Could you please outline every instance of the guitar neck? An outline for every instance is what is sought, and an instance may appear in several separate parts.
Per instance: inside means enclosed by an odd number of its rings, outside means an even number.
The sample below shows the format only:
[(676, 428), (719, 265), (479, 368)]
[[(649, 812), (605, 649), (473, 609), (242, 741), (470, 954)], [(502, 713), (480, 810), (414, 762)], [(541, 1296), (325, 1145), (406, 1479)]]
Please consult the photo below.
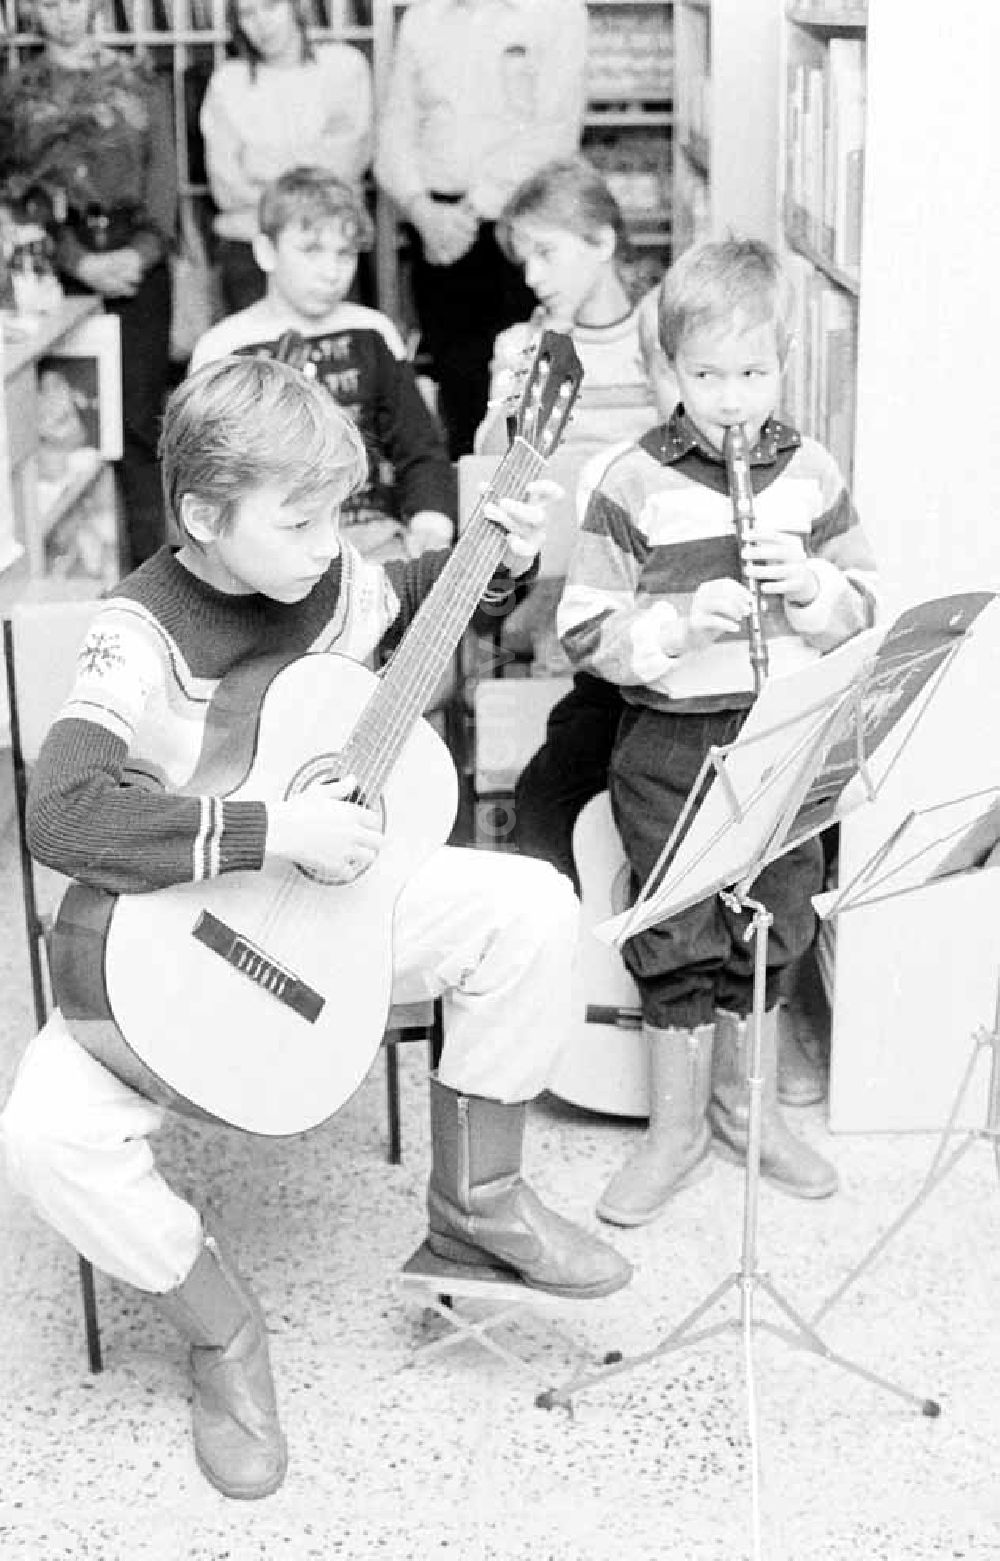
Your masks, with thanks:
[(541, 455), (519, 436), (505, 455), (486, 492), (479, 498), (466, 528), (437, 581), (420, 608), (349, 739), (343, 757), (350, 772), (356, 776), (360, 798), (375, 801), (415, 724), (421, 717), (507, 547), (506, 531), (484, 513), (487, 505), (500, 499), (520, 497), (545, 464)]

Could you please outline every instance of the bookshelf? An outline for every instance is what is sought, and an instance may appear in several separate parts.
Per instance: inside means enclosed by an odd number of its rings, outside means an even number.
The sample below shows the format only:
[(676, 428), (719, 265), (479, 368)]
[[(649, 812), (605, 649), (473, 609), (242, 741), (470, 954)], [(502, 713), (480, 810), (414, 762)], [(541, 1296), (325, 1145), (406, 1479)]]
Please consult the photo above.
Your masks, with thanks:
[(671, 0), (589, 0), (587, 103), (582, 150), (602, 173), (623, 210), (631, 253), (624, 265), (636, 296), (656, 284), (669, 262), (672, 244), (672, 139), (674, 116), (674, 17), (677, 5)]
[[(913, 601), (959, 591), (1000, 590), (1000, 445), (1000, 387), (990, 369), (1000, 257), (1000, 140), (991, 71), (1000, 42), (1000, 14), (965, 0), (941, 13), (916, 15), (906, 0), (871, 0), (871, 6), (791, 5), (783, 17), (785, 131), (796, 128), (802, 99), (788, 75), (799, 67), (829, 70), (830, 47), (852, 41), (863, 44), (866, 82), (860, 208), (851, 213), (856, 254), (831, 246), (830, 223), (802, 225), (802, 200), (788, 201), (794, 171), (807, 165), (806, 150), (786, 148), (781, 160), (783, 229), (787, 255), (819, 296), (828, 290), (856, 315), (856, 358), (838, 373), (853, 392), (852, 490), (878, 556), (889, 617)], [(840, 917), (828, 984), (834, 1010), (830, 1126), (843, 1132), (941, 1128), (968, 1058), (972, 1031), (993, 1026), (998, 974), (996, 943), (980, 935), (1000, 918), (1000, 873), (985, 869)], [(1000, 633), (995, 608), (953, 668), (877, 801), (845, 820), (841, 828), (840, 877), (847, 882), (910, 810), (997, 784), (1000, 719)], [(986, 1080), (969, 1097), (970, 1123), (984, 1123)], [(821, 210), (830, 215), (828, 183)]]
[(675, 253), (697, 239), (732, 231), (774, 242), (777, 236), (776, 164), (777, 160), (779, 19), (776, 0), (676, 0), (674, 11), (676, 97), (673, 202)]
[[(98, 596), (118, 579), (117, 507), (111, 461), (120, 452), (121, 432), (117, 321), (102, 310), (99, 300), (89, 295), (66, 298), (54, 312), (34, 318), (31, 331), (9, 315), (0, 316), (0, 617), (21, 602)], [(68, 378), (84, 408), (69, 440), (51, 440), (51, 434), (67, 432), (46, 413), (46, 378), (56, 372)], [(0, 750), (10, 745), (9, 711), (0, 653)]]
[[(67, 297), (54, 312), (34, 317), (29, 331), (16, 316), (0, 316), (0, 612), (7, 610), (29, 590), (58, 593), (60, 580), (88, 581), (95, 595), (118, 579), (117, 515), (111, 464), (121, 452), (121, 411), (118, 325), (92, 295)], [(60, 401), (46, 400), (54, 393)]]
[(786, 263), (795, 285), (796, 317), (784, 388), (783, 412), (798, 428), (816, 438), (833, 452), (849, 484), (853, 484), (867, 81), (867, 25), (863, 7), (812, 3), (791, 6), (786, 14), (781, 112), (781, 224)]

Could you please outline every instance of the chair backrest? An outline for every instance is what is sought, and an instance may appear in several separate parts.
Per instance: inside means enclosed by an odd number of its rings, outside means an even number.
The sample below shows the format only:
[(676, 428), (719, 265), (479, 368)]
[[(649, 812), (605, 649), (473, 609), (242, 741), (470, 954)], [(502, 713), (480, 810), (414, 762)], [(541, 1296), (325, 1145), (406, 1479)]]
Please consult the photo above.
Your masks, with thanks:
[(12, 724), (17, 726), (22, 762), (30, 768), (37, 757), (43, 740), (73, 682), (77, 654), (99, 604), (98, 600), (92, 599), (17, 604), (5, 619), (5, 653), (9, 637), (8, 693), (11, 701)]
[[(605, 445), (582, 441), (570, 441), (560, 446), (548, 461), (545, 474), (563, 487), (563, 497), (553, 506), (540, 558), (541, 576), (560, 578), (565, 576), (579, 529), (576, 504), (577, 488), (584, 466)], [(458, 462), (460, 528), (466, 523), (479, 497), (482, 486), (492, 478), (499, 464), (499, 458), (494, 455), (465, 455)]]
[(91, 599), (17, 604), (3, 622), (3, 642), (10, 717), (12, 773), (25, 920), (36, 1020), (40, 1028), (50, 1007), (43, 949), (46, 927), (43, 908), (55, 904), (66, 882), (57, 874), (37, 869), (27, 849), (26, 812), (28, 776), (40, 750), (45, 735), (72, 685), (78, 650), (96, 611), (98, 601)]

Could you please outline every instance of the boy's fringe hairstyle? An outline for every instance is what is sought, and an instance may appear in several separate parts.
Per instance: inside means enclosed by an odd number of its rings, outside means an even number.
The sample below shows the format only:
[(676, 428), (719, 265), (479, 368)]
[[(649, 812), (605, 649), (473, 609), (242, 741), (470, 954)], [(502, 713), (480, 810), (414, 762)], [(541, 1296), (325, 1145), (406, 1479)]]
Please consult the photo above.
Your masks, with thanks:
[(620, 206), (600, 173), (585, 157), (577, 155), (551, 161), (521, 183), (508, 199), (497, 220), (496, 233), (499, 244), (509, 259), (513, 259), (511, 236), (513, 224), (520, 219), (534, 219), (551, 227), (571, 233), (588, 242), (595, 243), (602, 228), (611, 227), (615, 236), (616, 254), (620, 256), (626, 245), (625, 223)]
[(220, 533), (230, 529), (238, 502), (263, 484), (273, 484), (290, 503), (329, 497), (331, 503), (339, 504), (362, 484), (367, 474), (367, 456), (360, 432), (324, 388), (287, 363), (249, 356), (222, 358), (199, 369), (173, 391), (166, 406), (158, 450), (166, 511), (180, 527), (181, 501), (187, 492), (216, 508)]
[(693, 332), (729, 326), (738, 320), (747, 325), (757, 325), (774, 320), (779, 358), (783, 363), (791, 337), (794, 297), (792, 284), (775, 251), (763, 241), (734, 237), (704, 241), (685, 250), (667, 271), (660, 288), (658, 311), (660, 340), (669, 360), (674, 360), (686, 337)]
[[(227, 0), (227, 23), (235, 55), (247, 61), (251, 79), (255, 77), (257, 69), (264, 57), (246, 35), (241, 24), (239, 0)], [(316, 56), (308, 29), (309, 23), (304, 0), (288, 0), (300, 35), (302, 48), (301, 58), (303, 62), (311, 62)]]
[(259, 226), (262, 233), (275, 243), (283, 230), (294, 223), (311, 230), (336, 221), (342, 228), (346, 239), (358, 253), (371, 249), (374, 241), (374, 226), (361, 198), (349, 185), (321, 168), (301, 166), (286, 171), (268, 184), (262, 193), (259, 204)]

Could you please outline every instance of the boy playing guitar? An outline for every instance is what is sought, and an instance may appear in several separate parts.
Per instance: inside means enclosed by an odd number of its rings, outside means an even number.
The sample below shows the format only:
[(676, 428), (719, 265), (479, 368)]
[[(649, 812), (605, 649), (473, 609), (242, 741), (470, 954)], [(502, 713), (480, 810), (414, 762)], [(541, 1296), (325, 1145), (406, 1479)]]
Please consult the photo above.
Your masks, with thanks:
[[(209, 365), (180, 386), (169, 402), (160, 446), (165, 494), (184, 543), (156, 554), (102, 603), (80, 655), (76, 683), (40, 754), (29, 800), (29, 838), (37, 858), (79, 880), (87, 901), (111, 908), (98, 954), (71, 889), (52, 961), (59, 1008), (28, 1048), (2, 1121), (10, 1175), (48, 1222), (105, 1272), (152, 1294), (191, 1345), (195, 1453), (204, 1475), (228, 1497), (263, 1497), (281, 1485), (287, 1462), (260, 1310), (249, 1286), (203, 1226), (199, 1213), (158, 1174), (148, 1143), (171, 1096), (257, 1132), (291, 1132), (318, 1120), (309, 1073), (296, 1108), (295, 1072), (348, 1051), (353, 1019), (330, 1038), (322, 1030), (337, 1008), (338, 901), (358, 893), (346, 922), (361, 921), (386, 860), (405, 857), (405, 871), (389, 882), (389, 913), (366, 934), (388, 963), (388, 1001), (443, 995), (446, 1041), (431, 1089), (433, 1164), (428, 1192), (429, 1246), (441, 1257), (569, 1297), (605, 1296), (629, 1282), (631, 1267), (611, 1248), (546, 1207), (519, 1175), (526, 1102), (546, 1086), (566, 1022), (577, 909), (570, 887), (546, 864), (445, 846), (450, 820), (436, 819), (408, 855), (398, 845), (385, 761), (422, 684), (407, 685), (406, 639), (382, 680), (372, 678), (342, 766), (327, 752), (338, 700), (321, 689), (317, 671), (352, 671), (414, 620), (418, 669), (462, 632), (455, 600), (504, 611), (514, 577), (530, 570), (541, 540), (547, 486), (526, 481), (541, 468), (527, 442), (511, 456), (508, 496), (483, 505), (456, 551), (382, 565), (363, 559), (338, 536), (338, 508), (365, 472), (358, 432), (323, 389), (286, 363), (240, 357)], [(155, 929), (131, 942), (114, 929), (148, 904)], [(364, 1059), (333, 1082), (326, 1115), (363, 1077)], [(295, 755), (288, 784), (268, 784), (273, 749)], [(154, 918), (179, 907), (179, 953)], [(306, 727), (315, 759), (299, 762), (295, 726)], [(442, 612), (417, 613), (441, 578)], [(216, 987), (221, 992), (199, 1024), (198, 996)], [(302, 885), (334, 907), (327, 926)], [(192, 897), (233, 889), (232, 898), (195, 907)], [(308, 935), (319, 926), (320, 960), (308, 965)]]

